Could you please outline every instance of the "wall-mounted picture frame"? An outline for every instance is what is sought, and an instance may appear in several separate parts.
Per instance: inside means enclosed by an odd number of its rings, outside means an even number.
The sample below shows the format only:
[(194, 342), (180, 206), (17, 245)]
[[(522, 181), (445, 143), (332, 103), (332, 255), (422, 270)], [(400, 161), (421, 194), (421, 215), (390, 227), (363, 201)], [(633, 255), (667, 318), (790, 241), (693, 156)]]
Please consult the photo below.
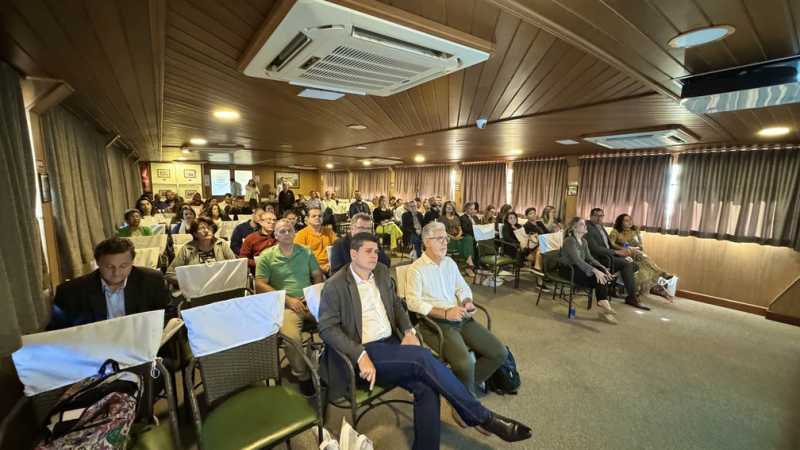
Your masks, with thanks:
[(184, 169), (184, 173), (183, 174), (185, 179), (193, 179), (197, 177), (197, 171), (193, 169)]
[(300, 188), (300, 176), (299, 172), (287, 172), (275, 171), (275, 185), (277, 189), (281, 189), (283, 180), (289, 181), (291, 188)]
[(157, 169), (156, 174), (157, 177), (166, 179), (171, 178), (171, 174), (169, 169)]
[(38, 174), (41, 203), (49, 203), (51, 200), (51, 194), (50, 187), (49, 174), (45, 173), (40, 173)]
[(578, 183), (576, 182), (570, 182), (567, 187), (567, 196), (577, 196), (578, 188)]

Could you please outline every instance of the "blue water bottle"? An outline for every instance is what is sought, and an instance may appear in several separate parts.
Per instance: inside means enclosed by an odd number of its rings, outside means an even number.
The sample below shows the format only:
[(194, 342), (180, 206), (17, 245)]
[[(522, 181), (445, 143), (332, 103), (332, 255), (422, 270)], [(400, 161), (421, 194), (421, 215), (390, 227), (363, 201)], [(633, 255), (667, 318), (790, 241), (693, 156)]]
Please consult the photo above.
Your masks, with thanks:
[(569, 319), (572, 319), (576, 317), (576, 310), (574, 306), (574, 305), (571, 304), (569, 307), (568, 316)]

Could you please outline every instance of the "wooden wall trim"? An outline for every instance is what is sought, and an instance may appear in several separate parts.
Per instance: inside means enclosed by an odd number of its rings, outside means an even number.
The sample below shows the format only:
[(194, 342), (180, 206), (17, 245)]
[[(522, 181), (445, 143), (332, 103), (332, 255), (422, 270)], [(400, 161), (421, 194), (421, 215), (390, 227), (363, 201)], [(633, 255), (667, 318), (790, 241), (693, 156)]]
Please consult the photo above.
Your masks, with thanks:
[(745, 312), (762, 316), (766, 316), (768, 314), (767, 307), (749, 304), (733, 300), (719, 297), (712, 296), (696, 292), (683, 290), (677, 290), (677, 296), (705, 303)]
[(795, 317), (782, 314), (776, 313), (769, 311), (767, 311), (765, 315), (766, 319), (780, 322), (796, 326), (800, 326), (800, 317)]

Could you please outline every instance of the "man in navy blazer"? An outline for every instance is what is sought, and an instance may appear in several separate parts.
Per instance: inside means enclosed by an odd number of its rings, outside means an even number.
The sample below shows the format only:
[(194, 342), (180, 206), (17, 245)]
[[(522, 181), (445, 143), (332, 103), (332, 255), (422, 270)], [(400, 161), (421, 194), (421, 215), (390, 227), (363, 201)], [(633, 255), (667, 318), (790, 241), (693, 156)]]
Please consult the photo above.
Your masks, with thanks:
[(166, 308), (169, 302), (170, 296), (162, 274), (158, 271), (133, 265), (135, 253), (134, 246), (130, 240), (116, 237), (102, 242), (95, 247), (94, 254), (98, 269), (88, 274), (63, 283), (56, 290), (52, 314), (48, 329), (58, 329), (100, 321), (121, 316)]

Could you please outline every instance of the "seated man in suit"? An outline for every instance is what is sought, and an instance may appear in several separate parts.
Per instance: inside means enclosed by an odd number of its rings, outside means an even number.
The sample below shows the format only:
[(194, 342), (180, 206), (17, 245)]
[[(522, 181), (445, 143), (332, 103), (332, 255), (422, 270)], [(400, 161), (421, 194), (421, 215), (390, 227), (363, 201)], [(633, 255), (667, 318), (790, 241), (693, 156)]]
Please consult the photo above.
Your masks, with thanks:
[(135, 252), (134, 246), (130, 240), (116, 237), (101, 242), (93, 250), (98, 269), (86, 275), (65, 282), (58, 286), (54, 299), (53, 313), (47, 329), (58, 329), (110, 319), (126, 315), (167, 308), (170, 299), (170, 295), (161, 272), (142, 267), (135, 267), (133, 263)]
[[(423, 240), (426, 252), (409, 267), (406, 283), (406, 299), (409, 310), (430, 318), (438, 324), (443, 334), (443, 357), (450, 365), (456, 375), (470, 392), (476, 393), (476, 386), (486, 381), (504, 362), (508, 356), (507, 348), (494, 334), (471, 317), (476, 308), (472, 302), (472, 292), (462, 276), (456, 263), (447, 255), (448, 237), (444, 224), (439, 222), (431, 222), (423, 228)], [(426, 341), (435, 342), (439, 338), (434, 331), (425, 325), (421, 330)], [(474, 351), (476, 359), (471, 358), (470, 351)]]
[[(339, 239), (333, 244), (330, 263), (331, 267), (331, 274), (335, 273), (342, 267), (350, 263), (350, 248), (351, 236), (361, 233), (373, 233), (373, 222), (371, 217), (365, 213), (359, 213), (352, 217), (350, 231), (348, 235)], [(390, 259), (383, 249), (384, 248), (378, 248), (378, 261), (390, 268), (391, 263)]]
[[(278, 243), (263, 252), (257, 260), (255, 286), (258, 293), (282, 290), (286, 291), (284, 316), (280, 332), (300, 344), (302, 326), (305, 321), (315, 322), (304, 300), (303, 288), (323, 281), (323, 275), (316, 258), (308, 248), (294, 243), (295, 231), (290, 221), (282, 219), (275, 223), (275, 236)], [(299, 380), (301, 392), (308, 397), (314, 395), (314, 388), (309, 371), (301, 355), (290, 346), (286, 350), (292, 373)]]
[(627, 249), (616, 250), (611, 248), (608, 235), (603, 225), (604, 210), (598, 208), (593, 208), (590, 213), (590, 220), (587, 224), (588, 231), (586, 237), (590, 252), (594, 258), (603, 264), (607, 264), (610, 257), (614, 270), (620, 272), (626, 289), (626, 296), (625, 303), (631, 306), (644, 310), (649, 310), (651, 309), (641, 303), (636, 294), (635, 275), (636, 267), (631, 256), (631, 252)]
[(422, 214), (417, 211), (417, 202), (414, 200), (410, 200), (406, 206), (406, 212), (402, 213), (401, 224), (404, 238), (408, 245), (413, 245), (415, 252), (415, 257), (419, 257), (422, 253), (422, 241), (421, 237), (424, 220)]
[[(429, 349), (421, 347), (407, 314), (395, 292), (388, 268), (378, 263), (378, 239), (370, 233), (360, 233), (352, 237), (350, 249), (351, 262), (327, 281), (323, 289), (320, 304), (320, 334), (327, 347), (332, 347), (347, 356), (371, 390), (375, 383), (385, 387), (399, 386), (414, 394), (414, 425), (415, 433), (413, 450), (439, 449), (440, 435), (440, 395), (447, 399), (465, 423), (471, 426), (479, 426), (487, 433), (492, 433), (510, 442), (531, 438), (531, 429), (520, 423), (493, 413), (480, 404), (444, 364), (433, 356)], [(347, 393), (347, 369), (343, 362), (326, 348), (319, 365), (329, 387), (329, 398), (334, 399)]]

